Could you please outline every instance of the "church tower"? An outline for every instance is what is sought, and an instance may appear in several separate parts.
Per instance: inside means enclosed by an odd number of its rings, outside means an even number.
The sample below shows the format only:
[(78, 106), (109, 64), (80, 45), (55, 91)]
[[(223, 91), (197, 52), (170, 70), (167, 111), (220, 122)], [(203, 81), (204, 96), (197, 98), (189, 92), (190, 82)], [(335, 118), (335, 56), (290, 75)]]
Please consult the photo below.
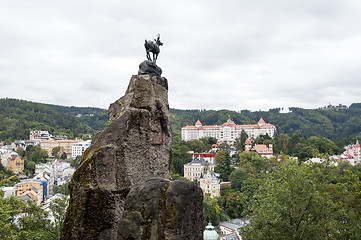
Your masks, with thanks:
[(250, 139), (248, 138), (245, 142), (245, 152), (249, 152), (252, 148), (252, 143)]

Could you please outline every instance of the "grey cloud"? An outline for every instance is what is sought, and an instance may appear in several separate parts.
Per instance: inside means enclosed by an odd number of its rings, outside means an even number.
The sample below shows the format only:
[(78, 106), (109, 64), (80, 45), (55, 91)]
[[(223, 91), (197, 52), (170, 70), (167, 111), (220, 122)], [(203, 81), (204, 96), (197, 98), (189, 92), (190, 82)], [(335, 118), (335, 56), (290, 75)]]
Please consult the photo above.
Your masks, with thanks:
[(138, 64), (145, 59), (144, 39), (154, 39), (159, 32), (164, 43), (157, 63), (163, 68), (163, 74), (169, 81), (169, 99), (171, 107), (181, 108), (255, 110), (289, 106), (318, 107), (333, 103), (349, 104), (358, 101), (360, 70), (360, 46), (361, 34), (358, 24), (361, 19), (361, 3), (355, 0), (345, 1), (331, 0), (326, 2), (320, 0), (290, 1), (286, 0), (268, 1), (184, 1), (180, 2), (148, 1), (137, 2), (108, 0), (99, 2), (90, 2), (86, 0), (54, 2), (36, 0), (19, 2), (3, 1), (0, 5), (0, 30), (2, 34), (0, 38), (0, 83), (3, 87), (0, 97), (15, 97), (34, 101), (65, 105), (74, 105), (106, 107), (112, 102), (123, 95), (131, 75), (137, 73)]

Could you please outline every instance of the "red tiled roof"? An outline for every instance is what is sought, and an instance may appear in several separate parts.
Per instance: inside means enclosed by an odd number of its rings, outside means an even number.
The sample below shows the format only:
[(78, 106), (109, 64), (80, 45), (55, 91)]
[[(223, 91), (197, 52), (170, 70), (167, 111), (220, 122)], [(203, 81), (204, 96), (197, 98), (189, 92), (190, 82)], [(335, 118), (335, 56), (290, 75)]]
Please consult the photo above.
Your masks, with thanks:
[(217, 125), (210, 125), (206, 126), (201, 126), (204, 128), (219, 128), (219, 126)]
[(221, 182), (220, 185), (230, 185), (232, 183), (228, 182)]
[(231, 120), (229, 120), (223, 124), (222, 123), (222, 127), (227, 126), (236, 127), (237, 125)]
[[(273, 124), (265, 123), (265, 122), (262, 117), (257, 124), (253, 124), (239, 125), (235, 124), (232, 120), (229, 120), (221, 125), (222, 126), (214, 125), (208, 125), (202, 126), (201, 121), (200, 123), (199, 119), (194, 126), (188, 126), (182, 127), (182, 129), (195, 129), (193, 130), (199, 129), (203, 129), (218, 128), (227, 126), (239, 128), (258, 128), (256, 129), (263, 128), (274, 127), (274, 125)], [(201, 126), (197, 127), (195, 125), (199, 125)], [(263, 126), (260, 126), (261, 125)]]
[(182, 128), (189, 129), (197, 129), (197, 127), (193, 126), (186, 126)]
[(33, 199), (37, 197), (30, 192), (26, 194), (28, 195), (28, 196)]
[(257, 153), (262, 154), (272, 154), (273, 152), (269, 150), (269, 149), (266, 145), (260, 144), (256, 144), (253, 148)]
[(267, 123), (263, 120), (262, 116), (258, 122), (258, 124), (265, 124)]
[(59, 160), (55, 162), (51, 165), (54, 166), (56, 164), (63, 162)]

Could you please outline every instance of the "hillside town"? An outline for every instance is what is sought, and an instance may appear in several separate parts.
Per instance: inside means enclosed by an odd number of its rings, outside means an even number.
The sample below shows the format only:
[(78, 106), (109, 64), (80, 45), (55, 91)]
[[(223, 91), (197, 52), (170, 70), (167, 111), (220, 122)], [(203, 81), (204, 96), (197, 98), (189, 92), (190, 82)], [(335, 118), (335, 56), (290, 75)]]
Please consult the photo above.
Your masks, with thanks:
[[(13, 186), (6, 186), (1, 188), (3, 198), (14, 196), (25, 201), (30, 200), (46, 209), (52, 200), (61, 197), (66, 197), (53, 190), (60, 186), (66, 187), (77, 167), (70, 163), (83, 155), (85, 150), (90, 146), (92, 140), (69, 139), (64, 135), (52, 135), (47, 131), (38, 130), (31, 131), (27, 140), (17, 140), (8, 145), (0, 141), (0, 155), (1, 163), (5, 169), (14, 173), (20, 182), (14, 182)], [(276, 126), (265, 122), (262, 117), (255, 125), (237, 125), (229, 118), (225, 123), (219, 126), (203, 126), (199, 120), (192, 126), (182, 127), (181, 134), (183, 142), (212, 138), (216, 139), (216, 143), (211, 144), (210, 151), (203, 152), (188, 151), (190, 161), (183, 165), (183, 179), (198, 185), (202, 190), (206, 200), (222, 197), (222, 189), (228, 189), (234, 183), (217, 172), (217, 159), (220, 153), (224, 153), (225, 145), (230, 159), (229, 167), (237, 170), (239, 167), (235, 160), (239, 154), (244, 153), (254, 154), (265, 160), (270, 160), (282, 161), (282, 155), (274, 153), (274, 144), (260, 144), (256, 142), (257, 137), (268, 136), (272, 139), (276, 136)], [(214, 226), (209, 222), (204, 231), (204, 239), (241, 239), (241, 229), (249, 223), (249, 218), (230, 218)], [(360, 163), (360, 145), (357, 140), (355, 143), (345, 146), (343, 154), (324, 157), (309, 158), (305, 163), (323, 163), (336, 166), (340, 162), (348, 162), (352, 167)], [(29, 149), (37, 145), (46, 152), (47, 160), (36, 164), (33, 174), (25, 174), (25, 162), (19, 152)], [(241, 136), (242, 131), (246, 132), (247, 138), (243, 143), (244, 149), (236, 149), (235, 144)]]
[[(244, 143), (244, 153), (252, 152), (265, 159), (269, 159), (273, 158), (277, 161), (282, 161), (282, 155), (274, 154), (272, 144), (257, 144), (255, 141), (258, 137), (266, 135), (272, 138), (276, 135), (276, 128), (274, 125), (267, 123), (261, 118), (256, 125), (237, 125), (229, 118), (225, 123), (219, 126), (215, 125), (211, 126), (203, 126), (199, 120), (192, 126), (186, 126), (182, 128), (181, 136), (183, 141), (199, 140), (203, 138), (212, 137), (217, 140), (217, 144), (213, 144), (209, 152), (196, 153), (192, 151), (189, 152), (192, 160), (184, 165), (184, 178), (190, 181), (198, 183), (204, 194), (210, 198), (220, 197), (222, 186), (226, 186), (232, 184), (229, 182), (222, 182), (220, 173), (215, 172), (217, 151), (221, 149), (217, 146), (225, 143), (230, 145), (229, 152), (230, 156), (240, 154), (240, 149), (235, 151), (234, 144), (240, 136), (242, 131), (245, 131), (248, 137)], [(209, 223), (204, 232), (204, 239), (242, 239), (240, 235), (241, 229), (249, 223), (249, 218), (239, 219), (235, 218), (222, 222), (217, 226), (213, 226)], [(318, 157), (310, 158), (304, 163), (308, 164), (317, 163), (336, 166), (342, 162), (346, 162), (351, 165), (355, 166), (360, 163), (360, 145), (357, 139), (356, 144), (351, 144), (344, 147), (344, 152), (339, 155), (332, 155), (325, 157)], [(236, 164), (231, 164), (236, 169), (238, 168)]]
[[(81, 157), (84, 152), (90, 145), (90, 140), (84, 141), (80, 139), (69, 139), (65, 136), (53, 136), (47, 131), (36, 130), (30, 132), (28, 140), (21, 140), (15, 141), (9, 145), (5, 145), (3, 141), (0, 144), (0, 155), (1, 163), (5, 169), (14, 173), (20, 181), (11, 186), (6, 186), (1, 189), (4, 197), (15, 196), (20, 199), (33, 201), (39, 206), (57, 196), (53, 190), (57, 187), (66, 184), (69, 182), (76, 168), (72, 167), (69, 161)], [(24, 151), (34, 146), (38, 146), (47, 153), (47, 158), (46, 162), (36, 163), (33, 174), (24, 174), (25, 165), (24, 160), (19, 154), (19, 149)], [(54, 156), (54, 149), (58, 149), (59, 153)]]

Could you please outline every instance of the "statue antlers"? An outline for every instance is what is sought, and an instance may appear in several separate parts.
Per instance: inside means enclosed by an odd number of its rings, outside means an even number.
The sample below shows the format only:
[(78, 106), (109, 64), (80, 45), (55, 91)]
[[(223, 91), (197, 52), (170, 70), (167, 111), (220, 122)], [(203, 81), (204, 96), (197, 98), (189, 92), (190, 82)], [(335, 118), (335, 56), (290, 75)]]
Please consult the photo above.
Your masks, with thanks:
[[(159, 46), (162, 46), (163, 44), (160, 40), (160, 34), (158, 34), (157, 37), (157, 39), (154, 39), (154, 42), (150, 40), (145, 40), (145, 44), (144, 44), (146, 51), (146, 55), (147, 59), (156, 63), (157, 58), (159, 54), (160, 50)], [(153, 61), (150, 56), (150, 52), (154, 53), (153, 54)]]

